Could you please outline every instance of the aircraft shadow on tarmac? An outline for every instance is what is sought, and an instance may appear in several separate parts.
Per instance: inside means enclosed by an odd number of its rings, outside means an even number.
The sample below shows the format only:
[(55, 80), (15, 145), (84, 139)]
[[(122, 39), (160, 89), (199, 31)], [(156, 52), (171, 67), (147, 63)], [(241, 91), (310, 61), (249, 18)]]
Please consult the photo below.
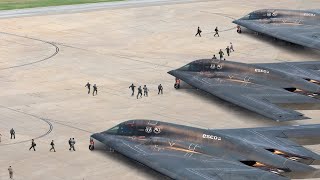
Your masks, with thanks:
[(152, 177), (152, 179), (157, 180), (171, 180), (171, 178), (164, 175), (140, 163), (131, 159), (130, 159), (123, 155), (117, 152), (111, 152), (107, 146), (97, 141), (95, 141), (95, 147), (94, 151), (91, 152), (94, 153), (98, 153), (106, 156), (110, 158), (113, 162), (116, 161), (117, 161), (126, 166), (130, 168), (128, 169), (136, 169), (137, 171), (137, 173), (141, 174), (145, 177), (149, 177), (148, 178)]
[[(301, 56), (311, 57), (309, 56), (316, 57), (320, 57), (320, 51), (313, 49), (300, 45), (291, 43), (283, 40), (277, 39), (273, 37), (263, 34), (258, 34), (255, 32), (251, 30), (244, 28), (243, 27), (241, 35), (248, 36), (252, 38), (256, 38), (256, 39), (274, 47), (281, 50), (281, 51), (288, 52), (293, 52), (303, 55)], [(309, 59), (304, 59), (307, 60)]]
[[(252, 122), (256, 122), (258, 120), (263, 123), (267, 125), (273, 126), (276, 125), (294, 125), (296, 121), (288, 121), (279, 123), (279, 122), (272, 121), (268, 118), (256, 113), (244, 108), (219, 98), (208, 93), (204, 91), (196, 89), (189, 85), (184, 82), (182, 82), (179, 90), (176, 91), (188, 91), (188, 94), (190, 94), (196, 98), (199, 98), (205, 101), (207, 101), (213, 104), (218, 104), (221, 108), (227, 110), (225, 111), (229, 111), (231, 108), (233, 113), (238, 115), (242, 117), (240, 118), (245, 118), (248, 123)], [(289, 105), (285, 107), (293, 107)], [(209, 106), (208, 109), (210, 109)]]

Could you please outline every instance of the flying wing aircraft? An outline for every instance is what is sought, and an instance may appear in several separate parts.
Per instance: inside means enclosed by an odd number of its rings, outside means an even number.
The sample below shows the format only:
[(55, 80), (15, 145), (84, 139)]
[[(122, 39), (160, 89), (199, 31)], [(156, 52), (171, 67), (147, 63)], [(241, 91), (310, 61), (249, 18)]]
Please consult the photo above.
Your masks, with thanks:
[(99, 141), (118, 152), (129, 158), (139, 162), (169, 177), (179, 180), (194, 180), (198, 179), (215, 180), (284, 180), (292, 178), (315, 178), (320, 177), (320, 171), (309, 165), (320, 165), (320, 155), (319, 155), (300, 145), (320, 144), (320, 125), (312, 125), (257, 128), (208, 130), (151, 120), (129, 120), (118, 125), (106, 131), (91, 135), (91, 137)]
[(232, 22), (234, 23), (247, 28), (251, 30), (277, 38), (285, 41), (320, 50), (320, 10), (295, 10), (273, 9), (263, 9), (252, 12), (244, 17)]
[(277, 121), (282, 121), (308, 119), (304, 115), (296, 111), (278, 106), (278, 104), (311, 105), (316, 106), (320, 104), (320, 62), (291, 62), (277, 63), (255, 64), (247, 64), (238, 62), (214, 60), (210, 59), (200, 59), (192, 62), (178, 69), (170, 71), (168, 73), (196, 88), (202, 90), (220, 98), (260, 114)]

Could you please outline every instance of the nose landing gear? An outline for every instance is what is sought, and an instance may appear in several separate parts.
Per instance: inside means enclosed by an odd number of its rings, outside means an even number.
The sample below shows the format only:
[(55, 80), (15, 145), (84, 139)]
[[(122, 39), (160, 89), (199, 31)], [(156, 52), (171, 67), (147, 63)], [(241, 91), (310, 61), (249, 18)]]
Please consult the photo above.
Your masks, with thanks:
[(180, 79), (176, 78), (176, 80), (174, 86), (175, 89), (179, 89), (180, 87)]
[(94, 141), (91, 137), (90, 140), (89, 150), (92, 151), (94, 150)]
[(242, 33), (241, 27), (238, 25), (237, 28), (237, 33), (240, 33), (238, 34)]

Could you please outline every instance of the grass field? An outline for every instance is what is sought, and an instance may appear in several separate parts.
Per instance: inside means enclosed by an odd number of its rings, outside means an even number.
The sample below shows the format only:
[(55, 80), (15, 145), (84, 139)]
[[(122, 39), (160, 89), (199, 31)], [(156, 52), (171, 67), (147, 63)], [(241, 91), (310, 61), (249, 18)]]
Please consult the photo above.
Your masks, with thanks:
[(24, 8), (43, 7), (50, 6), (69, 5), (73, 4), (92, 3), (102, 2), (121, 1), (119, 0), (0, 0), (0, 10), (20, 9)]

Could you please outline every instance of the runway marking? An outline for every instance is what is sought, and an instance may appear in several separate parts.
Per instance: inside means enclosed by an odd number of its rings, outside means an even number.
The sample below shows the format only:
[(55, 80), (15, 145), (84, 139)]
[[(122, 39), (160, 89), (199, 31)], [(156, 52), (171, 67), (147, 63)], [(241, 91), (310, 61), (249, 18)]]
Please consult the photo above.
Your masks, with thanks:
[(0, 105), (0, 107), (6, 109), (19, 113), (27, 115), (38, 119), (42, 121), (43, 121), (49, 125), (49, 130), (44, 134), (34, 138), (26, 140), (13, 143), (10, 143), (0, 144), (0, 146), (4, 146), (11, 145), (20, 144), (24, 143), (29, 142), (33, 139), (39, 139), (46, 136), (52, 132), (53, 128), (53, 126), (47, 119), (43, 118), (27, 113), (17, 110), (4, 106)]
[(3, 70), (11, 69), (21, 67), (30, 65), (45, 61), (55, 56), (59, 53), (59, 47), (53, 43), (51, 42), (45, 41), (40, 39), (24, 36), (10, 33), (4, 32), (0, 32), (0, 34), (4, 34), (6, 35), (18, 37), (32, 40), (37, 41), (38, 41), (48, 44), (53, 45), (51, 46), (55, 47), (55, 52), (49, 56), (45, 58), (41, 59), (37, 61), (32, 62), (19, 65), (13, 66), (8, 67), (0, 69), (0, 71)]
[[(9, 110), (19, 113), (23, 114), (36, 118), (45, 122), (49, 125), (49, 130), (44, 134), (40, 136), (31, 139), (39, 139), (46, 136), (52, 132), (53, 128), (53, 126), (51, 122), (57, 123), (57, 124), (65, 126), (71, 128), (76, 129), (80, 131), (86, 132), (92, 134), (93, 134), (93, 132), (83, 129), (70, 125), (65, 124), (60, 122), (59, 121), (46, 118), (41, 117), (31, 114), (21, 111), (15, 109), (0, 105), (0, 108), (8, 109)], [(0, 146), (11, 145), (24, 143), (29, 142), (32, 140), (30, 139), (28, 140), (26, 140), (13, 143), (0, 144)]]

